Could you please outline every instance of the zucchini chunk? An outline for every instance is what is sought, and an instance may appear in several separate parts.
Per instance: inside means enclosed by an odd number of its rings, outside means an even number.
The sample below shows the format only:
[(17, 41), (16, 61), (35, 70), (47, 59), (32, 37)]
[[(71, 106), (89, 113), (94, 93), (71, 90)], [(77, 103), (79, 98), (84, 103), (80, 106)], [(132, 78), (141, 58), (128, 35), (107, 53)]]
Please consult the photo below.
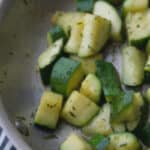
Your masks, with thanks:
[(106, 150), (107, 147), (109, 143), (109, 138), (104, 136), (100, 134), (97, 134), (92, 137), (91, 138), (89, 141), (89, 142), (95, 150)]
[(84, 24), (83, 26), (83, 22), (79, 22), (75, 24), (74, 24), (72, 28), (70, 33), (70, 37), (65, 47), (65, 52), (75, 54), (77, 54), (79, 50), (82, 38), (82, 33)]
[(77, 56), (72, 55), (74, 56), (71, 56), (71, 58), (80, 62), (81, 62), (82, 66), (83, 69), (85, 74), (88, 75), (90, 73), (94, 73), (92, 74), (96, 73), (96, 61), (98, 60), (102, 60), (103, 58), (102, 54), (98, 54), (96, 55), (84, 58), (81, 58)]
[(88, 14), (86, 14), (84, 18), (84, 27), (83, 32), (82, 39), (80, 47), (78, 54), (78, 56), (82, 57), (86, 57), (91, 56), (97, 53), (101, 50), (108, 39), (109, 38), (110, 28), (110, 21), (107, 20), (99, 16)]
[(123, 4), (123, 13), (126, 14), (130, 12), (134, 12), (132, 13), (144, 11), (148, 9), (148, 4), (149, 6), (148, 2), (149, 4), (149, 0), (125, 0)]
[(50, 46), (48, 46), (50, 47), (46, 50), (39, 56), (38, 61), (38, 67), (40, 72), (41, 78), (43, 82), (44, 85), (48, 85), (49, 84), (49, 80), (52, 67), (53, 64), (57, 59), (61, 53), (62, 52), (63, 44), (63, 39), (59, 39)]
[(145, 96), (147, 101), (150, 103), (150, 89), (149, 87), (146, 91)]
[(65, 39), (63, 40), (65, 41), (67, 37), (66, 36), (66, 35), (63, 30), (60, 26), (56, 26), (52, 28), (52, 30), (51, 28), (47, 34), (47, 40), (49, 45), (50, 45), (56, 41), (61, 38)]
[(37, 111), (35, 117), (34, 123), (37, 125), (52, 129), (55, 129), (57, 125), (59, 119), (59, 115), (62, 107), (63, 98), (62, 95), (54, 93), (50, 91), (45, 91), (42, 96), (41, 99), (41, 101)]
[(54, 65), (52, 71), (50, 79), (51, 86), (53, 90), (64, 95), (64, 96), (68, 96), (71, 92), (79, 86), (82, 79), (84, 75), (84, 73), (80, 62), (67, 58), (63, 57), (61, 57)]
[[(122, 101), (120, 100), (119, 99), (120, 103), (116, 103), (119, 101), (115, 101), (114, 100), (115, 104), (112, 104), (112, 113), (113, 119), (112, 117), (113, 122), (127, 122), (127, 123), (138, 120), (139, 121), (140, 121), (141, 113), (142, 113), (141, 110), (144, 105), (144, 101), (142, 96), (141, 93), (134, 93), (134, 94), (131, 92), (127, 92), (129, 93), (126, 93), (122, 99)], [(116, 107), (116, 111), (115, 109)], [(119, 110), (121, 111), (118, 111)]]
[(123, 55), (123, 68), (122, 66), (123, 70), (122, 72), (123, 83), (128, 86), (137, 86), (142, 84), (144, 79), (144, 70), (145, 60), (146, 58), (144, 53), (136, 48), (132, 46), (127, 46), (123, 48), (123, 53), (122, 51)]
[(85, 125), (98, 113), (99, 109), (99, 107), (88, 98), (76, 91), (73, 91), (69, 98), (68, 99), (63, 109), (62, 114), (63, 119), (67, 121), (69, 123), (75, 126), (77, 126), (81, 127)]
[(110, 135), (109, 139), (110, 137), (110, 143), (108, 147), (107, 146), (107, 150), (113, 150), (111, 149), (120, 150), (139, 150), (141, 149), (140, 142), (138, 140), (133, 134), (129, 133), (125, 132), (127, 133), (115, 133), (111, 135)]
[(76, 0), (76, 3), (77, 11), (86, 12), (90, 12), (90, 14), (93, 10), (93, 7), (96, 0)]
[(94, 10), (93, 12), (94, 14), (102, 17), (108, 19), (106, 20), (110, 20), (112, 26), (111, 27), (111, 38), (115, 41), (120, 41), (122, 39), (121, 34), (122, 26), (122, 22), (120, 17), (116, 9), (110, 4), (104, 1), (97, 1), (94, 6)]
[(111, 105), (112, 109), (112, 120), (119, 120), (119, 121), (126, 118), (127, 119), (128, 115), (127, 117), (123, 115), (126, 114), (126, 110), (128, 110), (128, 106), (129, 108), (132, 104), (133, 100), (133, 92), (131, 91), (129, 91), (125, 93), (123, 92), (116, 96), (116, 99), (113, 101)]
[(149, 53), (147, 61), (144, 68), (145, 78), (145, 82), (146, 82), (150, 83), (150, 55)]
[(90, 98), (93, 102), (98, 103), (100, 99), (101, 95), (101, 83), (99, 79), (93, 74), (89, 74), (89, 76), (88, 74), (83, 82), (82, 82), (80, 90), (80, 93)]
[(150, 54), (150, 39), (147, 43), (146, 48), (147, 55), (148, 54)]
[(99, 112), (97, 116), (96, 114), (96, 118), (95, 116), (94, 118), (88, 125), (83, 128), (83, 132), (88, 135), (102, 134), (103, 135), (109, 135), (112, 131), (110, 120), (111, 114), (111, 108), (110, 104), (105, 104)]
[(104, 93), (104, 95), (106, 99), (108, 102), (113, 101), (118, 94), (123, 90), (121, 90), (121, 86), (120, 82), (119, 77), (115, 68), (112, 63), (107, 62), (103, 61), (97, 61), (96, 64), (96, 74), (97, 76), (100, 80), (102, 85), (102, 89)]
[(52, 18), (52, 23), (56, 25), (58, 25), (63, 28), (64, 32), (65, 30), (66, 35), (69, 35), (70, 31), (74, 25), (75, 24), (83, 21), (83, 19), (85, 15), (85, 13), (79, 12), (67, 12), (69, 13), (59, 11), (55, 13)]
[(62, 150), (92, 150), (92, 148), (89, 143), (84, 140), (84, 139), (73, 133), (66, 139), (66, 141), (65, 142), (61, 144), (59, 149)]
[(128, 40), (131, 45), (138, 46), (142, 47), (145, 46), (145, 45), (150, 37), (150, 25), (149, 27), (150, 21), (150, 9), (146, 10), (148, 11), (133, 13), (128, 13), (127, 17), (126, 18), (126, 28), (128, 36)]

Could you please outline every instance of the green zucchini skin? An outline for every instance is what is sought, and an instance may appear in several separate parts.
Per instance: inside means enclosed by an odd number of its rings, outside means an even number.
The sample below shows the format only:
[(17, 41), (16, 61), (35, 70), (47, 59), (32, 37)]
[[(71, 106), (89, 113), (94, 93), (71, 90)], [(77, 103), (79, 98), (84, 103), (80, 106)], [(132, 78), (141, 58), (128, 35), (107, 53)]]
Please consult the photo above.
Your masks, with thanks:
[(127, 110), (130, 105), (132, 105), (133, 99), (133, 91), (129, 91), (125, 93), (124, 92), (120, 93), (117, 97), (116, 95), (116, 100), (112, 102), (111, 106), (112, 108), (112, 120), (117, 120), (124, 119), (124, 117), (120, 114), (122, 114)]
[(63, 38), (59, 39), (56, 41), (51, 45), (42, 53), (41, 54), (38, 59), (38, 68), (40, 73), (41, 79), (43, 83), (45, 86), (49, 85), (50, 80), (49, 82), (49, 80), (52, 69), (52, 67), (60, 56), (61, 56), (63, 47), (63, 39), (61, 39)]
[(90, 146), (91, 144), (93, 148), (97, 150), (106, 150), (107, 147), (109, 143), (109, 138), (104, 136), (100, 134), (96, 134), (95, 136), (91, 137), (90, 141), (89, 139)]
[(93, 7), (95, 2), (96, 1), (98, 0), (76, 0), (76, 7), (77, 11), (86, 12), (92, 12), (93, 11)]
[(113, 101), (113, 98), (117, 96), (115, 95), (118, 95), (122, 90), (121, 91), (121, 86), (118, 74), (115, 68), (112, 63), (111, 63), (104, 61), (96, 61), (96, 74), (99, 79), (100, 80), (102, 85), (102, 89), (104, 93), (104, 95), (107, 101)]
[(53, 90), (59, 93), (65, 95), (63, 96), (67, 96), (75, 89), (80, 85), (80, 82), (84, 76), (84, 73), (80, 62), (64, 57), (61, 57), (54, 65), (52, 71), (50, 79), (50, 84)]
[(63, 38), (65, 43), (65, 40), (66, 42), (67, 37), (64, 31), (61, 27), (57, 25), (58, 26), (56, 26), (49, 30), (48, 34), (47, 32), (47, 37), (48, 43), (49, 45), (61, 38)]

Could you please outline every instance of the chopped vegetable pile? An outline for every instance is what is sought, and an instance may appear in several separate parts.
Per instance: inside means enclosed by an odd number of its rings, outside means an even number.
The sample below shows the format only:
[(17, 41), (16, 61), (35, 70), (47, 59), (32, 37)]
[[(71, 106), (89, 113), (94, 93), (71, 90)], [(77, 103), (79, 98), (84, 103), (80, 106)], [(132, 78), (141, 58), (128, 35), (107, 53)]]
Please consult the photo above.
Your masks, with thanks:
[[(45, 90), (43, 95), (34, 120), (35, 125), (41, 126), (50, 129), (56, 129), (60, 118), (68, 123), (81, 129), (83, 134), (90, 138), (85, 139), (75, 133), (71, 133), (66, 140), (60, 146), (60, 150), (146, 150), (150, 144), (150, 122), (148, 118), (149, 113), (150, 95), (150, 87), (146, 89), (144, 95), (139, 88), (135, 88), (145, 84), (150, 85), (150, 13), (149, 0), (76, 0), (77, 11), (71, 12), (65, 12), (59, 11), (54, 14), (52, 18), (53, 27), (49, 31), (47, 36), (49, 47), (38, 57), (38, 68), (44, 85), (51, 87), (51, 90)], [(106, 45), (115, 42), (122, 44), (122, 74), (120, 77), (114, 65), (103, 58), (103, 51)]]

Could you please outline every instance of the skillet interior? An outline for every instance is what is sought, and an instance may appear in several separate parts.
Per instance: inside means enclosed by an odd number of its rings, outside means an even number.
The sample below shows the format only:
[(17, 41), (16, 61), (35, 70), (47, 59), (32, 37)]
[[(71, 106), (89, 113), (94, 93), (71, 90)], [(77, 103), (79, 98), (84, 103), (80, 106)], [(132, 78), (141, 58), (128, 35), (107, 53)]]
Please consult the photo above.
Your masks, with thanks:
[(25, 139), (32, 148), (38, 150), (45, 150), (49, 149), (53, 150), (57, 150), (59, 143), (64, 140), (65, 136), (67, 136), (72, 128), (68, 126), (60, 125), (59, 129), (55, 133), (58, 137), (46, 141), (43, 137), (48, 135), (51, 133), (46, 131), (42, 131), (36, 128), (31, 125), (33, 119), (32, 119), (31, 115), (36, 109), (39, 103), (40, 97), (44, 88), (43, 87), (40, 80), (36, 69), (36, 65), (37, 59), (39, 55), (47, 46), (46, 34), (50, 27), (51, 26), (50, 21), (51, 16), (55, 11), (60, 10), (72, 10), (73, 1), (65, 0), (27, 0), (14, 0), (9, 7), (2, 19), (0, 23), (0, 87), (0, 91), (3, 101), (5, 107), (9, 117), (12, 123), (15, 124), (15, 116), (26, 116), (30, 132), (30, 137), (24, 137)]

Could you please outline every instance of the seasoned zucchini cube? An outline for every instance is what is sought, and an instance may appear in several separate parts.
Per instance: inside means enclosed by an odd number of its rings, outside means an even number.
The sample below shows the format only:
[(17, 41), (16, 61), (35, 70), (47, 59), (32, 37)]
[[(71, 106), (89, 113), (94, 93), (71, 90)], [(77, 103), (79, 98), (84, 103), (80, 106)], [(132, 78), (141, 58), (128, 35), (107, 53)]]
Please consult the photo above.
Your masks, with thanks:
[[(131, 92), (129, 92), (125, 94), (122, 99), (122, 103), (120, 98), (119, 102), (120, 100), (120, 103), (116, 103), (111, 106), (113, 106), (112, 109), (113, 121), (116, 122), (124, 122), (128, 123), (129, 122), (133, 122), (138, 120), (139, 122), (141, 115), (141, 109), (144, 105), (144, 101), (142, 96), (141, 93), (134, 93), (134, 94)], [(138, 124), (137, 122), (136, 126)], [(119, 110), (121, 111), (118, 111)]]
[(70, 37), (66, 45), (65, 46), (65, 52), (73, 54), (77, 54), (79, 50), (82, 38), (82, 33), (84, 25), (83, 22), (79, 22), (73, 25), (71, 30)]
[(92, 121), (84, 127), (83, 128), (83, 132), (88, 135), (102, 134), (103, 135), (109, 135), (112, 131), (110, 119), (112, 118), (110, 118), (111, 116), (111, 108), (110, 104), (105, 104), (103, 107), (96, 116), (97, 117), (94, 117)]
[(82, 79), (84, 75), (84, 71), (83, 71), (81, 63), (79, 62), (68, 58), (62, 57), (54, 64), (51, 75), (50, 80), (51, 86), (53, 90), (64, 95), (65, 96), (69, 96), (70, 93), (79, 86)]
[(111, 30), (110, 34), (112, 39), (115, 41), (121, 41), (122, 37), (121, 36), (122, 26), (122, 22), (121, 18), (118, 13), (115, 7), (106, 1), (97, 1), (94, 6), (93, 14), (94, 12), (94, 14), (102, 17), (108, 20), (110, 20), (111, 24)]
[(101, 50), (108, 39), (109, 37), (111, 24), (109, 23), (111, 22), (99, 16), (88, 14), (86, 14), (84, 18), (84, 27), (83, 32), (82, 39), (80, 47), (78, 54), (78, 56), (83, 57), (87, 57), (93, 55), (97, 53)]
[(128, 13), (127, 17), (126, 18), (126, 28), (128, 36), (128, 39), (129, 43), (133, 45), (142, 47), (145, 46), (146, 43), (150, 37), (150, 9), (146, 10), (148, 11), (133, 13)]
[(89, 74), (82, 83), (81, 85), (80, 92), (81, 93), (91, 99), (93, 102), (98, 103), (100, 99), (101, 95), (101, 83), (99, 79), (93, 74)]
[(123, 10), (124, 14), (127, 14), (129, 12), (134, 12), (132, 13), (144, 11), (148, 9), (148, 4), (149, 6), (148, 2), (149, 4), (149, 0), (125, 0), (123, 4)]
[(58, 25), (63, 28), (64, 32), (65, 30), (66, 35), (69, 35), (69, 33), (74, 25), (75, 24), (79, 22), (82, 22), (85, 15), (85, 13), (79, 12), (69, 12), (67, 13), (59, 11), (55, 13), (52, 18), (52, 23)]
[(104, 93), (104, 95), (107, 101), (110, 102), (114, 101), (116, 96), (122, 91), (121, 86), (121, 85), (118, 74), (115, 68), (112, 63), (111, 63), (104, 61), (97, 61), (96, 64), (96, 74), (99, 79), (100, 80), (102, 85), (102, 89)]
[(111, 135), (110, 135), (109, 139), (110, 137), (110, 143), (108, 147), (107, 146), (107, 150), (113, 150), (111, 149), (120, 150), (139, 150), (141, 149), (140, 142), (138, 140), (133, 134), (125, 132), (126, 133), (115, 133)]
[(99, 54), (92, 56), (84, 58), (83, 58), (76, 56), (72, 55), (71, 58), (80, 62), (81, 62), (83, 70), (84, 70), (84, 72), (86, 75), (90, 73), (94, 73), (92, 74), (96, 73), (96, 61), (98, 60), (102, 60), (103, 58), (102, 54)]
[(145, 60), (146, 58), (144, 53), (135, 47), (131, 46), (127, 46), (123, 48), (123, 64), (122, 62), (123, 68), (122, 66), (123, 70), (122, 76), (123, 82), (123, 83), (128, 86), (137, 86), (142, 84), (144, 79), (144, 70)]
[(92, 150), (92, 148), (84, 139), (73, 133), (66, 139), (66, 141), (60, 145), (60, 150)]
[(61, 39), (63, 38), (59, 39), (53, 43), (53, 44), (48, 47), (48, 49), (41, 54), (38, 59), (38, 68), (40, 72), (41, 78), (43, 82), (44, 85), (48, 85), (49, 83), (50, 73), (51, 75), (52, 66), (61, 53), (62, 51), (63, 43), (63, 39)]
[(58, 119), (59, 121), (59, 116), (62, 106), (63, 99), (62, 95), (57, 94), (49, 91), (45, 91), (42, 96), (41, 99), (41, 101), (37, 111), (35, 117), (34, 123), (37, 125), (52, 129), (55, 129), (57, 125)]
[(69, 98), (68, 99), (63, 109), (62, 114), (63, 119), (70, 123), (71, 124), (76, 126), (80, 126), (81, 127), (85, 125), (98, 113), (99, 109), (99, 107), (88, 98), (76, 91), (73, 91)]

